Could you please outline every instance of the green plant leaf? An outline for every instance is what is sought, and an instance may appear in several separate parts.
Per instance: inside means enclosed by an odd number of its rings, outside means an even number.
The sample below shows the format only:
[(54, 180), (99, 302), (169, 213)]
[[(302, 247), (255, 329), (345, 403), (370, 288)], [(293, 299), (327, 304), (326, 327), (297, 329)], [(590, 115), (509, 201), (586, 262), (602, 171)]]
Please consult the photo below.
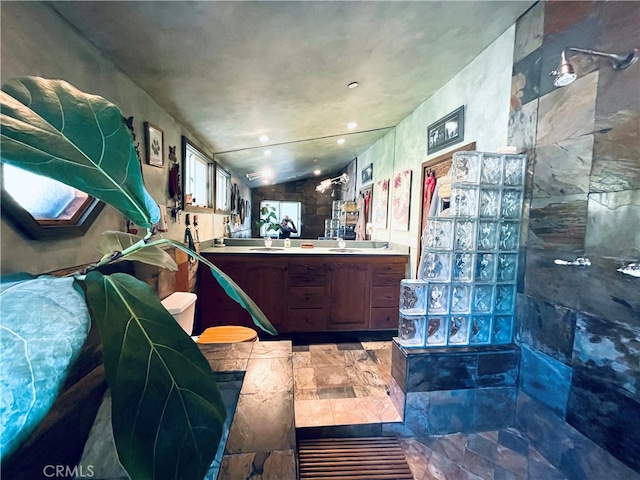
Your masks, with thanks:
[(146, 228), (158, 222), (160, 217), (159, 209), (144, 187), (141, 169), (131, 135), (124, 122), (122, 114), (116, 106), (101, 97), (84, 93), (64, 81), (43, 79), (36, 77), (23, 77), (10, 81), (2, 87), (0, 94), (1, 112), (0, 142), (2, 161), (72, 186), (113, 206), (133, 222)]
[(66, 378), (69, 368), (80, 352), (89, 330), (90, 318), (83, 294), (74, 289), (74, 278), (41, 277), (27, 280), (14, 280), (18, 278), (15, 274), (12, 281), (5, 279), (0, 283), (0, 301), (2, 308), (0, 319), (0, 377), (2, 381), (0, 392), (0, 448), (3, 459), (8, 458), (31, 433), (48, 412)]
[(116, 252), (122, 252), (136, 244), (140, 243), (140, 248), (120, 258), (124, 260), (133, 260), (167, 269), (174, 271), (178, 271), (178, 266), (170, 255), (160, 247), (145, 245), (142, 237), (119, 231), (105, 231), (97, 248), (103, 255), (110, 255)]
[(209, 267), (212, 274), (215, 279), (225, 291), (227, 295), (243, 307), (252, 317), (254, 324), (266, 332), (277, 336), (277, 331), (273, 326), (266, 316), (250, 297), (227, 275), (213, 264), (203, 257), (187, 247), (176, 241), (163, 238), (150, 243), (151, 245), (170, 244), (180, 249)]
[(209, 365), (197, 346), (166, 310), (150, 287), (136, 278), (120, 273), (106, 276), (94, 271), (85, 276), (87, 298), (92, 315), (98, 326), (102, 338), (105, 372), (112, 396), (112, 425), (119, 458), (131, 479), (202, 479), (214, 458), (221, 438), (226, 411)]

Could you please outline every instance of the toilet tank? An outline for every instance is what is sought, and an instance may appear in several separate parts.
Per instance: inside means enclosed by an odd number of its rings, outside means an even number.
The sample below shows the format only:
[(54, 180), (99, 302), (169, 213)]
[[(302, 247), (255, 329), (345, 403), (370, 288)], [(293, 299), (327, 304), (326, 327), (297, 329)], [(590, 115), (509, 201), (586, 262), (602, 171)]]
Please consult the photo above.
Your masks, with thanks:
[(197, 298), (196, 294), (185, 292), (175, 292), (170, 295), (161, 301), (162, 305), (170, 312), (178, 323), (188, 335), (192, 334), (194, 324), (195, 304)]

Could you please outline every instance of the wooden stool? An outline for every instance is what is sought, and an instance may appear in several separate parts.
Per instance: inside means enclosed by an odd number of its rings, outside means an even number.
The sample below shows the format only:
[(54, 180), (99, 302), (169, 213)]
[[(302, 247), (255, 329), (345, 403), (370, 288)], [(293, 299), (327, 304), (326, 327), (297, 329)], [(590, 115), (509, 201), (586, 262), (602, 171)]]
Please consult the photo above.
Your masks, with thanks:
[(250, 342), (254, 342), (258, 340), (257, 332), (251, 328), (240, 326), (217, 326), (217, 327), (208, 327), (200, 336), (197, 343), (207, 344), (214, 343), (227, 343)]

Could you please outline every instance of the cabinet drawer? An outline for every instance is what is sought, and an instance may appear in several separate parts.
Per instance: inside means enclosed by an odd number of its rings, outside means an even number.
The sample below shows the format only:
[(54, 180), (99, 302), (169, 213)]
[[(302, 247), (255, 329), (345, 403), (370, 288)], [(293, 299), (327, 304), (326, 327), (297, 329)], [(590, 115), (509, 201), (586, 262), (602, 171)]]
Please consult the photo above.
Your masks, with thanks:
[(375, 265), (372, 272), (372, 285), (377, 286), (397, 285), (399, 291), (400, 281), (401, 280), (406, 277), (406, 262), (398, 263), (383, 265)]
[(398, 320), (399, 318), (398, 307), (393, 308), (371, 308), (371, 329), (383, 329), (394, 330), (398, 328)]
[(307, 332), (316, 331), (320, 332), (326, 330), (326, 311), (323, 309), (300, 309), (296, 310), (289, 310), (288, 321), (288, 332)]
[(394, 307), (397, 309), (399, 306), (399, 285), (397, 286), (378, 286), (372, 287), (372, 307)]
[(299, 309), (324, 308), (329, 303), (325, 287), (297, 287), (290, 289), (288, 305), (290, 309)]
[(289, 263), (289, 283), (291, 287), (314, 286), (324, 286), (327, 281), (327, 269), (324, 264), (307, 264)]

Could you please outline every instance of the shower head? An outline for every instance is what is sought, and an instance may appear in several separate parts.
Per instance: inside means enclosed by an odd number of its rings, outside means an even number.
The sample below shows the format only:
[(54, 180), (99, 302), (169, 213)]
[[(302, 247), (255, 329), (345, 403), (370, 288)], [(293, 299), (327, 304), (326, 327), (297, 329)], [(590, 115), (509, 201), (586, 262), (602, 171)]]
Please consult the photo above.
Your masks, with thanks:
[(627, 53), (619, 54), (613, 54), (591, 50), (572, 47), (567, 47), (562, 51), (561, 58), (561, 65), (549, 75), (555, 76), (554, 83), (555, 87), (560, 87), (568, 85), (574, 81), (577, 77), (573, 67), (566, 57), (566, 52), (571, 51), (584, 54), (608, 58), (611, 61), (613, 70), (621, 70), (625, 69), (637, 61), (638, 49), (634, 49)]

